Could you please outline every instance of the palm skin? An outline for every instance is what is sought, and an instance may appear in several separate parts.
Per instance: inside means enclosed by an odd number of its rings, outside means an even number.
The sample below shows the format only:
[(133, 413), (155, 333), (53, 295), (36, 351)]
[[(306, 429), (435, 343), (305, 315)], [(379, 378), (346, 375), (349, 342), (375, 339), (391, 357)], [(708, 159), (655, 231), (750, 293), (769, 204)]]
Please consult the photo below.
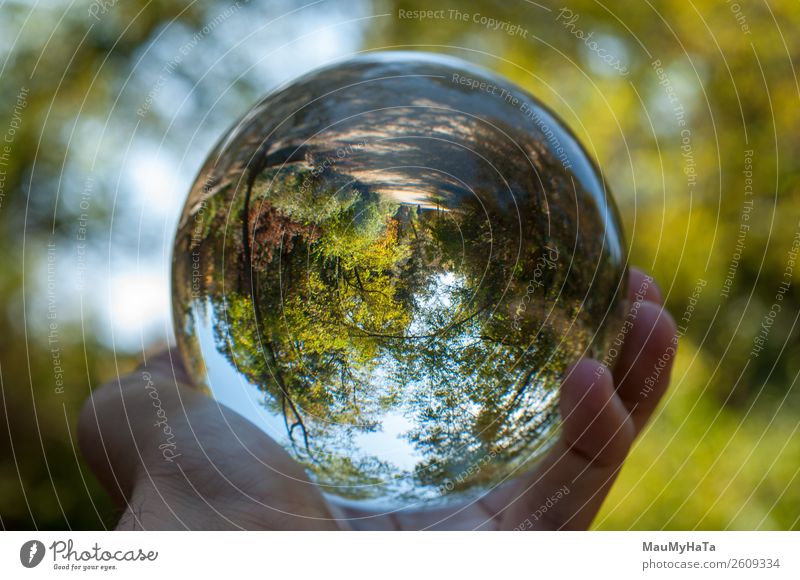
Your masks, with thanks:
[[(235, 529), (300, 530), (371, 529), (407, 530), (426, 529), (539, 529), (587, 529), (611, 487), (637, 435), (641, 433), (667, 387), (675, 349), (677, 328), (662, 306), (660, 292), (648, 277), (636, 269), (631, 271), (629, 302), (638, 294), (637, 313), (612, 373), (590, 358), (573, 365), (562, 385), (560, 405), (563, 425), (562, 436), (533, 471), (469, 504), (457, 507), (413, 512), (372, 513), (332, 506), (283, 449), (248, 421), (193, 388), (174, 351), (151, 357), (140, 370), (95, 390), (81, 412), (78, 432), (81, 449), (99, 480), (124, 509), (117, 529)], [(175, 457), (168, 461), (163, 451), (163, 425), (168, 424)], [(149, 396), (143, 389), (143, 372), (153, 384)], [(660, 373), (653, 373), (660, 358), (668, 361)], [(164, 416), (157, 416), (153, 401), (157, 400)], [(564, 489), (557, 501), (547, 502)]]

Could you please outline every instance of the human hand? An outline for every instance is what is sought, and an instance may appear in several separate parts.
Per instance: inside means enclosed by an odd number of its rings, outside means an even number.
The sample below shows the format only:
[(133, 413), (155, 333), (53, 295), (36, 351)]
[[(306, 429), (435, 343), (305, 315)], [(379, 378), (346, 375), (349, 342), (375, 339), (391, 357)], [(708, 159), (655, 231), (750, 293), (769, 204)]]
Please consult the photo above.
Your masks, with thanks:
[(533, 471), (463, 506), (420, 511), (401, 511), (379, 514), (331, 505), (284, 450), (250, 422), (194, 389), (174, 350), (151, 358), (137, 371), (95, 390), (81, 412), (78, 439), (87, 461), (106, 489), (125, 507), (118, 529), (269, 529), (273, 530), (396, 529), (585, 529), (590, 525), (613, 483), (635, 439), (647, 423), (667, 387), (676, 345), (676, 327), (663, 307), (660, 292), (650, 278), (634, 268), (629, 281), (632, 325), (612, 373), (595, 360), (585, 359), (572, 366), (562, 385), (560, 406), (563, 424), (561, 437)]

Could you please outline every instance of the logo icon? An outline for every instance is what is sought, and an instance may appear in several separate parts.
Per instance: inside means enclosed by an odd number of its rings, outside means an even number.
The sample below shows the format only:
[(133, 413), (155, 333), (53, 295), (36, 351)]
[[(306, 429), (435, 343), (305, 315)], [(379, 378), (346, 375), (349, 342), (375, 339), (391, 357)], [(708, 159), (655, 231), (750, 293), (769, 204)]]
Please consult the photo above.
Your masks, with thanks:
[(45, 545), (41, 542), (37, 540), (30, 540), (23, 544), (20, 550), (20, 560), (23, 566), (27, 568), (33, 568), (40, 564), (45, 555)]

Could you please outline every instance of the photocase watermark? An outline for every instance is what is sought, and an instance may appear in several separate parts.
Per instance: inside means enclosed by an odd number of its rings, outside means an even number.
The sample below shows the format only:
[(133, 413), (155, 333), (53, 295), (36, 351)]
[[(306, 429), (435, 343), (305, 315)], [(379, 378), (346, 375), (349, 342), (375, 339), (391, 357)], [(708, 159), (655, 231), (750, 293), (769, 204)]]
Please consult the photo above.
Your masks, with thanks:
[(760, 329), (753, 341), (753, 345), (750, 356), (757, 359), (764, 347), (778, 315), (783, 310), (783, 301), (790, 288), (798, 255), (800, 252), (800, 231), (795, 231), (789, 250), (787, 252), (786, 263), (783, 274), (774, 298), (774, 302), (760, 324)]
[(512, 321), (513, 328), (518, 328), (520, 319), (527, 309), (531, 301), (533, 296), (539, 288), (543, 288), (544, 284), (543, 280), (546, 271), (556, 269), (558, 264), (559, 256), (559, 252), (558, 247), (546, 244), (543, 252), (535, 261), (531, 278), (528, 282), (525, 293), (517, 306)]
[[(359, 151), (363, 150), (367, 146), (367, 142), (363, 140), (352, 144), (346, 144), (337, 148), (333, 155), (329, 155), (322, 160), (314, 163), (312, 169), (304, 177), (300, 185), (300, 190), (303, 194), (307, 194), (311, 188), (316, 178), (328, 169), (334, 167), (337, 163)], [(331, 203), (337, 203), (332, 198)]]
[(201, 282), (202, 278), (201, 265), (201, 257), (200, 248), (203, 241), (207, 226), (206, 221), (207, 201), (215, 189), (217, 181), (212, 175), (205, 179), (202, 189), (202, 197), (193, 215), (194, 226), (192, 230), (190, 247), (192, 248), (191, 259), (191, 287), (190, 294), (193, 300), (197, 300), (201, 298)]
[(617, 359), (628, 334), (633, 327), (641, 306), (644, 302), (647, 291), (654, 282), (653, 278), (649, 276), (644, 276), (640, 285), (634, 294), (634, 299), (628, 310), (622, 325), (618, 331), (601, 361), (602, 364), (598, 366), (595, 372), (596, 379), (601, 377), (614, 363)]
[[(117, 570), (119, 563), (146, 562), (152, 562), (158, 559), (159, 552), (154, 550), (145, 550), (141, 548), (133, 549), (106, 549), (95, 542), (92, 546), (85, 548), (76, 547), (72, 539), (65, 540), (56, 540), (50, 544), (49, 549), (52, 556), (52, 566), (54, 570), (72, 571), (108, 571)], [(43, 543), (40, 549), (44, 550)]]
[(96, 542), (88, 548), (77, 547), (72, 539), (66, 540), (56, 540), (46, 547), (44, 543), (38, 540), (29, 540), (22, 544), (19, 554), (20, 562), (24, 568), (34, 568), (41, 564), (49, 551), (52, 558), (52, 570), (69, 571), (104, 571), (102, 572), (117, 570), (120, 563), (151, 562), (156, 561), (160, 553), (154, 550), (136, 549), (107, 549), (101, 546)]
[(95, 0), (88, 6), (88, 14), (96, 20), (100, 22), (101, 16), (105, 15), (117, 4), (118, 0)]
[(477, 12), (466, 12), (456, 9), (434, 9), (410, 10), (398, 9), (398, 18), (408, 20), (448, 20), (460, 22), (477, 24), (491, 31), (498, 31), (503, 32), (509, 36), (516, 36), (524, 39), (528, 39), (529, 31), (518, 24), (515, 24), (508, 21), (496, 19)]
[(643, 386), (640, 392), (641, 398), (646, 398), (652, 393), (659, 381), (662, 374), (671, 363), (675, 356), (677, 347), (677, 337), (673, 337), (671, 343), (659, 357), (655, 364), (652, 372), (643, 382)]
[(46, 552), (46, 548), (42, 542), (37, 540), (29, 540), (22, 545), (20, 549), (20, 563), (26, 568), (34, 568), (40, 564), (44, 557)]
[(206, 201), (202, 200), (194, 217), (195, 225), (192, 234), (192, 241), (191, 245), (192, 249), (191, 258), (191, 287), (190, 294), (193, 300), (198, 300), (201, 296), (201, 281), (202, 279), (200, 246), (202, 242), (202, 232), (206, 229), (204, 224), (206, 208)]
[(28, 104), (28, 99), (29, 89), (23, 86), (17, 93), (15, 103), (12, 109), (12, 114), (0, 147), (0, 210), (2, 208), (6, 193), (7, 169), (9, 165), (12, 151), (12, 147), (18, 132), (22, 126), (23, 113)]
[(754, 206), (753, 191), (753, 173), (752, 171), (754, 150), (744, 150), (744, 164), (742, 172), (744, 176), (744, 199), (740, 216), (736, 242), (733, 253), (720, 294), (721, 297), (728, 298), (742, 257), (750, 227), (749, 223)]
[(699, 278), (696, 283), (690, 296), (689, 297), (688, 302), (683, 314), (677, 323), (677, 329), (678, 339), (682, 338), (687, 333), (689, 324), (695, 312), (697, 303), (703, 291), (707, 286), (708, 282), (704, 278)]
[(587, 33), (576, 25), (581, 16), (569, 8), (563, 7), (558, 12), (556, 18), (556, 22), (560, 22), (564, 27), (568, 31), (576, 38), (582, 41), (588, 50), (597, 55), (600, 60), (616, 71), (622, 76), (628, 76), (630, 72), (629, 68), (622, 63), (621, 59), (600, 44), (594, 37), (594, 31)]
[(136, 112), (140, 118), (144, 118), (147, 114), (169, 78), (173, 75), (175, 71), (183, 62), (187, 56), (191, 53), (201, 40), (209, 35), (219, 26), (241, 9), (242, 5), (246, 4), (249, 0), (235, 0), (233, 4), (228, 7), (207, 23), (179, 48), (178, 54), (172, 57), (162, 69), (160, 75)]
[(742, 10), (741, 5), (737, 2), (733, 2), (730, 0), (725, 0), (728, 5), (730, 10), (739, 26), (741, 31), (746, 35), (750, 35), (753, 33), (751, 31), (745, 15)]
[(684, 163), (683, 172), (686, 178), (687, 189), (691, 192), (696, 185), (697, 181), (696, 164), (693, 152), (692, 137), (691, 131), (687, 128), (683, 128), (680, 133), (681, 139), (681, 144), (680, 148)]
[(90, 174), (86, 179), (84, 185), (79, 201), (79, 206), (80, 212), (77, 225), (75, 250), (76, 266), (75, 270), (76, 276), (76, 288), (80, 293), (85, 289), (85, 282), (87, 269), (87, 240), (89, 220), (89, 216), (88, 212), (91, 206), (91, 200), (94, 190), (94, 179)]
[(692, 193), (697, 183), (697, 177), (696, 163), (693, 151), (692, 134), (687, 124), (685, 108), (679, 98), (668, 73), (662, 65), (660, 59), (654, 59), (651, 64), (660, 85), (663, 89), (672, 108), (672, 112), (677, 126), (680, 131), (680, 149), (683, 160), (683, 166), (682, 171), (686, 177), (687, 190)]
[(534, 523), (540, 519), (562, 499), (570, 494), (570, 489), (566, 484), (546, 499), (545, 502), (541, 505), (516, 527), (512, 531), (521, 531), (531, 529), (534, 527)]
[(451, 82), (475, 90), (488, 93), (501, 99), (512, 106), (517, 107), (524, 116), (532, 121), (542, 133), (546, 140), (550, 143), (552, 152), (556, 155), (566, 171), (572, 167), (568, 153), (553, 130), (551, 124), (547, 123), (536, 110), (534, 105), (527, 99), (521, 98), (512, 92), (489, 81), (483, 81), (454, 72), (451, 77)]
[(145, 371), (141, 375), (145, 383), (145, 390), (150, 398), (155, 409), (158, 419), (153, 426), (160, 428), (163, 436), (163, 442), (158, 447), (161, 451), (165, 461), (172, 462), (177, 458), (181, 456), (181, 453), (177, 453), (177, 446), (175, 442), (175, 434), (170, 426), (157, 389), (149, 372)]
[(52, 238), (48, 243), (47, 248), (46, 271), (46, 295), (47, 305), (46, 309), (47, 327), (47, 342), (51, 360), (54, 383), (54, 393), (59, 394), (64, 394), (64, 370), (62, 364), (56, 292), (57, 265), (56, 244)]
[(480, 459), (470, 464), (470, 466), (460, 472), (453, 478), (448, 478), (439, 486), (438, 490), (441, 496), (451, 492), (459, 485), (463, 483), (481, 471), (484, 466), (495, 458), (506, 449), (507, 445), (497, 445), (492, 447), (490, 451), (486, 452)]
[(688, 300), (687, 305), (677, 324), (676, 334), (672, 338), (670, 344), (661, 355), (656, 362), (649, 376), (643, 382), (643, 386), (640, 392), (641, 398), (647, 398), (654, 390), (666, 368), (670, 365), (675, 356), (679, 340), (686, 334), (690, 322), (696, 309), (697, 304), (704, 289), (707, 287), (708, 283), (705, 279), (699, 278), (695, 284)]

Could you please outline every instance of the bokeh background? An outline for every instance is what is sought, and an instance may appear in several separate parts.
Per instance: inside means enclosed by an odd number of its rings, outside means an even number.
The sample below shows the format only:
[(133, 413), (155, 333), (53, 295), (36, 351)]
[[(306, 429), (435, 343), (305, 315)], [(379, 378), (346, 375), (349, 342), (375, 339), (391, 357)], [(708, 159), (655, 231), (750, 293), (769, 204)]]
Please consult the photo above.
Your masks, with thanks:
[[(800, 235), (800, 83), (795, 65), (800, 57), (800, 10), (796, 2), (705, 0), (651, 0), (643, 2), (566, 1), (448, 2), (229, 0), (205, 2), (86, 0), (7, 0), (0, 2), (0, 407), (0, 522), (3, 528), (77, 529), (113, 527), (117, 515), (80, 458), (75, 437), (76, 413), (92, 388), (137, 365), (143, 353), (171, 343), (168, 269), (173, 235), (181, 205), (196, 172), (219, 136), (265, 92), (312, 68), (367, 50), (398, 48), (449, 53), (497, 71), (530, 90), (564, 118), (600, 164), (624, 217), (632, 262), (654, 273), (683, 335), (671, 389), (651, 426), (639, 441), (594, 526), (601, 529), (800, 529), (800, 415), (798, 326), (800, 263), (795, 262)], [(441, 17), (407, 18), (411, 10), (440, 10)]]

